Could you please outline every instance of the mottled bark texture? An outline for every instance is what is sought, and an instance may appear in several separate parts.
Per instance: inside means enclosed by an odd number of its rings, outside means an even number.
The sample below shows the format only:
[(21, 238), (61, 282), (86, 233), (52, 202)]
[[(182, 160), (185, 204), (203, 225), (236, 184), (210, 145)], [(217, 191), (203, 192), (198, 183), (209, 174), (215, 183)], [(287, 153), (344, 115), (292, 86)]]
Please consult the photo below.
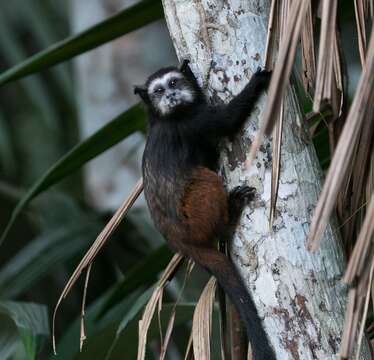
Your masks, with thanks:
[[(311, 218), (321, 187), (321, 173), (315, 151), (305, 131), (298, 103), (293, 91), (289, 89), (285, 102), (285, 112), (280, 179), (277, 208), (273, 228), (269, 230), (269, 214), (271, 179), (271, 142), (267, 138), (263, 143), (251, 168), (247, 170), (244, 165), (251, 141), (256, 133), (265, 103), (264, 95), (242, 132), (234, 141), (223, 146), (222, 155), (222, 172), (229, 190), (242, 183), (257, 188), (257, 199), (245, 210), (231, 246), (231, 255), (255, 301), (267, 332), (279, 359), (335, 359), (339, 348), (344, 319), (346, 290), (341, 281), (345, 261), (336, 226), (330, 224), (325, 233), (320, 250), (313, 254), (307, 251), (305, 245)], [(167, 23), (179, 59), (187, 58), (191, 59), (191, 67), (206, 89), (213, 102), (226, 101), (242, 89), (259, 66), (263, 66), (267, 18), (269, 11), (269, 0), (163, 0)]]

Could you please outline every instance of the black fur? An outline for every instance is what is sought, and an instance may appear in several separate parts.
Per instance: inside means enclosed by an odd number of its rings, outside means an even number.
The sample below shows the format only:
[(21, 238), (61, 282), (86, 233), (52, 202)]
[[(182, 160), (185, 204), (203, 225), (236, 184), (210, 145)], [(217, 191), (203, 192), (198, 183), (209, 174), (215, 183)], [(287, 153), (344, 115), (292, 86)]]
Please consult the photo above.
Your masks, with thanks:
[[(149, 111), (149, 132), (143, 158), (143, 173), (145, 196), (155, 224), (174, 249), (190, 257), (217, 277), (220, 284), (236, 306), (245, 324), (252, 347), (255, 360), (274, 360), (275, 356), (264, 331), (255, 306), (233, 266), (226, 256), (218, 252), (214, 246), (194, 242), (192, 229), (188, 229), (188, 219), (182, 211), (185, 194), (190, 185), (193, 172), (197, 169), (209, 169), (216, 172), (219, 158), (218, 143), (222, 137), (235, 135), (251, 112), (258, 98), (268, 85), (270, 78), (270, 72), (258, 70), (243, 90), (226, 105), (214, 106), (208, 104), (186, 60), (180, 68), (170, 67), (161, 69), (151, 76), (143, 87), (135, 88), (146, 104)], [(147, 96), (147, 87), (153, 79), (160, 77), (171, 71), (180, 71), (192, 86), (195, 94), (194, 103), (180, 105), (171, 114), (160, 116), (158, 110), (153, 108)], [(238, 214), (247, 199), (254, 195), (251, 188), (244, 187), (228, 196), (225, 206), (228, 212)], [(218, 236), (226, 231), (221, 226), (229, 226), (222, 217), (214, 231)], [(235, 207), (233, 202), (236, 198), (240, 203)]]

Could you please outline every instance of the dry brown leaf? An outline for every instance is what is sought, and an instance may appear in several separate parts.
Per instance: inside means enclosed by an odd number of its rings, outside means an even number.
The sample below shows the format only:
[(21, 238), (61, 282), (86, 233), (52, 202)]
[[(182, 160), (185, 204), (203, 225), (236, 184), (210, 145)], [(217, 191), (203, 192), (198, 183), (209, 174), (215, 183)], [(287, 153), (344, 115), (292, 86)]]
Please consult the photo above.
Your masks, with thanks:
[[(110, 236), (117, 227), (141, 193), (143, 189), (143, 181), (142, 177), (137, 183), (127, 199), (115, 213), (111, 219), (96, 239), (84, 256), (69, 279), (62, 292), (58, 300), (53, 313), (52, 326), (52, 340), (54, 353), (56, 354), (55, 329), (55, 322), (58, 309), (62, 301), (66, 297), (77, 280), (80, 276), (83, 270), (89, 266)], [(83, 331), (84, 333), (84, 326)]]
[(372, 249), (374, 246), (374, 194), (373, 194), (367, 209), (365, 219), (353, 251), (350, 260), (344, 277), (344, 281), (348, 284), (352, 284), (357, 278), (361, 276), (365, 268), (367, 263), (374, 260), (374, 259), (370, 259), (370, 254), (372, 254)]
[(197, 304), (195, 308), (193, 319), (192, 328), (193, 350), (195, 360), (210, 360), (210, 342), (211, 336), (212, 314), (215, 293), (216, 287), (216, 278), (211, 277), (204, 289)]
[(333, 45), (333, 63), (334, 77), (333, 81), (334, 85), (332, 91), (332, 108), (334, 115), (335, 120), (343, 115), (342, 114), (345, 108), (344, 80), (342, 79), (347, 75), (344, 73), (344, 67), (342, 64), (342, 50), (340, 38), (340, 31), (336, 28), (334, 32)]
[[(349, 209), (349, 214), (355, 214), (360, 207), (362, 203), (365, 203), (371, 199), (366, 199), (366, 183), (369, 179), (368, 174), (370, 170), (372, 153), (373, 153), (374, 135), (374, 128), (369, 119), (364, 121), (363, 126), (357, 146), (355, 148), (354, 158), (352, 162), (352, 165), (349, 170), (350, 172), (350, 179), (351, 186), (346, 190), (347, 194), (343, 199), (345, 207)], [(350, 241), (357, 236), (355, 236), (355, 229), (360, 228), (362, 224), (360, 215), (364, 213), (362, 210), (357, 216), (352, 217), (351, 221), (348, 221), (344, 229), (344, 236), (346, 241)], [(368, 117), (373, 115), (368, 113)]]
[(320, 36), (318, 60), (318, 63), (316, 79), (316, 84), (313, 108), (313, 112), (319, 112), (324, 101), (330, 102), (333, 77), (333, 60), (334, 40), (336, 24), (337, 0), (322, 0), (322, 15)]
[(358, 37), (359, 51), (362, 68), (365, 64), (366, 50), (366, 36), (365, 17), (364, 0), (354, 0), (355, 15)]
[(157, 312), (158, 324), (160, 340), (161, 348), (163, 348), (163, 341), (164, 341), (163, 337), (161, 319), (161, 315), (163, 300), (163, 292), (162, 290), (158, 299), (157, 306)]
[(164, 360), (168, 346), (171, 336), (174, 325), (176, 313), (175, 308), (173, 308), (173, 310), (169, 319), (168, 326), (166, 331), (165, 338), (164, 342), (161, 344), (161, 348), (159, 360)]
[(352, 159), (354, 149), (358, 142), (360, 133), (365, 120), (370, 122), (374, 127), (374, 117), (367, 114), (373, 113), (374, 91), (374, 29), (373, 29), (368, 51), (367, 56), (367, 64), (362, 73), (353, 102), (352, 104), (329, 169), (311, 224), (308, 242), (308, 249), (315, 250), (318, 248), (320, 240), (329, 220), (329, 218), (335, 206), (338, 194), (340, 191)]
[(277, 16), (276, 16), (278, 4), (278, 0), (272, 0), (270, 10), (268, 25), (267, 34), (267, 38), (265, 52), (265, 69), (269, 70), (273, 68), (273, 64), (275, 60), (276, 42), (278, 30), (277, 21)]
[(273, 132), (272, 149), (272, 163), (271, 186), (271, 193), (270, 212), (269, 219), (270, 229), (272, 229), (273, 219), (274, 221), (276, 210), (276, 206), (278, 194), (279, 182), (280, 172), (281, 150), (282, 136), (284, 113), (283, 101), (282, 103), (279, 116), (279, 121), (275, 124)]
[(344, 331), (342, 336), (342, 340), (340, 349), (340, 353), (339, 355), (341, 359), (343, 359), (347, 358), (347, 354), (349, 353), (349, 346), (350, 338), (352, 331), (353, 321), (354, 315), (354, 311), (356, 295), (357, 289), (353, 288), (349, 290), (348, 297), (348, 301), (345, 318), (345, 324)]
[(187, 346), (185, 355), (184, 360), (192, 360), (194, 359), (192, 343), (192, 330), (191, 333), (189, 337), (188, 344)]
[[(366, 199), (370, 199), (372, 193), (373, 195), (374, 191), (374, 151), (372, 151), (368, 166), (369, 170), (368, 170), (366, 187), (365, 191), (366, 197)], [(372, 147), (374, 147), (374, 143), (373, 142)]]
[(268, 92), (267, 102), (260, 128), (252, 144), (245, 164), (246, 168), (250, 167), (253, 160), (264, 135), (268, 135), (272, 130), (274, 125), (275, 119), (278, 119), (279, 110), (281, 105), (289, 79), (295, 56), (297, 44), (300, 36), (302, 25), (304, 23), (309, 1), (296, 0), (292, 4), (287, 23), (285, 36), (280, 45), (279, 57), (274, 69)]
[(85, 319), (85, 308), (87, 292), (88, 287), (88, 283), (90, 276), (92, 266), (92, 262), (88, 267), (87, 269), (84, 286), (84, 290), (82, 300), (81, 310), (80, 327), (80, 351), (82, 351), (83, 346), (84, 342), (86, 339), (85, 329), (85, 325), (84, 321)]
[[(177, 298), (174, 304), (168, 324), (166, 331), (165, 337), (164, 341), (161, 341), (161, 343), (160, 360), (164, 360), (168, 346), (171, 336), (174, 325), (176, 313), (176, 308), (178, 304), (179, 303), (183, 292), (188, 279), (194, 266), (194, 264), (191, 259), (189, 261), (186, 270), (182, 286), (180, 290)], [(159, 316), (159, 320), (160, 334), (161, 332), (161, 327), (160, 318)], [(161, 334), (161, 338), (162, 340), (162, 336)]]
[[(363, 318), (365, 310), (366, 298), (369, 293), (370, 295), (370, 279), (372, 272), (372, 266), (365, 268), (365, 273), (358, 279), (357, 286), (350, 289), (348, 296), (348, 302), (345, 323), (340, 351), (340, 359), (348, 359), (351, 354), (353, 354), (357, 337), (357, 331), (360, 318)], [(373, 256), (374, 252), (370, 255)]]
[[(281, 147), (283, 127), (284, 111), (284, 99), (282, 99), (280, 104), (279, 119), (277, 122), (276, 120), (273, 131), (272, 144), (272, 162), (271, 185), (271, 200), (270, 204), (269, 225), (271, 230), (273, 222), (276, 212), (276, 206), (278, 194), (279, 182), (280, 171), (281, 151)], [(290, 2), (286, 0), (282, 4), (282, 6), (278, 15), (279, 16), (278, 23), (281, 27), (277, 30), (279, 39), (281, 44), (286, 32), (286, 27), (288, 20), (290, 6)]]
[(312, 95), (314, 91), (316, 72), (315, 50), (314, 43), (313, 18), (312, 7), (310, 2), (309, 4), (304, 25), (301, 36), (301, 40), (302, 72), (302, 79), (305, 91)]
[(179, 254), (175, 254), (166, 268), (162, 276), (158, 282), (154, 291), (150, 299), (147, 304), (142, 317), (139, 321), (139, 337), (137, 360), (144, 360), (146, 347), (147, 337), (148, 330), (155, 311), (160, 298), (162, 296), (163, 290), (167, 282), (174, 273), (177, 268), (181, 262), (183, 258), (183, 256)]

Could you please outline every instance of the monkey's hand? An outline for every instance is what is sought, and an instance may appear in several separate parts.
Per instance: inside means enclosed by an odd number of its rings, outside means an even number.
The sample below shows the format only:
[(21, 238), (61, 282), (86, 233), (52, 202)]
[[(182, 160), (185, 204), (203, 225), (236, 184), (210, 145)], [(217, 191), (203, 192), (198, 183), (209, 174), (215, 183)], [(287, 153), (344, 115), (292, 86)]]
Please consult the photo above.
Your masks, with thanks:
[(270, 81), (272, 73), (272, 71), (262, 70), (259, 66), (257, 70), (252, 77), (250, 82), (251, 82), (256, 90), (264, 90), (268, 88)]

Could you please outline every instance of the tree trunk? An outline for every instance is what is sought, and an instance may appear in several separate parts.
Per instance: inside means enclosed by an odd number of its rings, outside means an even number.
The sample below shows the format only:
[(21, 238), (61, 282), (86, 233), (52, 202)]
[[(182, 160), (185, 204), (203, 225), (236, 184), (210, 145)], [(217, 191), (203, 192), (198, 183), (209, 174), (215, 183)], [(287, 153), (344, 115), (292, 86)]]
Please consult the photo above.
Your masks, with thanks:
[[(273, 228), (269, 230), (270, 193), (271, 185), (271, 143), (269, 139), (264, 141), (251, 168), (247, 170), (244, 165), (251, 141), (254, 137), (265, 105), (265, 97), (262, 98), (240, 136), (231, 143), (224, 146), (222, 153), (222, 172), (229, 189), (241, 184), (247, 184), (257, 189), (257, 199), (245, 211), (231, 246), (231, 255), (254, 299), (278, 359), (335, 359), (340, 344), (344, 318), (346, 290), (341, 282), (345, 261), (336, 226), (332, 223), (328, 226), (319, 251), (313, 254), (307, 251), (305, 245), (311, 218), (321, 187), (321, 172), (314, 148), (306, 134), (301, 113), (294, 92), (290, 88), (285, 100), (285, 108), (280, 179), (277, 207)], [(242, 89), (256, 69), (264, 64), (264, 51), (267, 31), (266, 20), (269, 13), (269, 0), (192, 0), (163, 0), (167, 23), (179, 59), (187, 58), (191, 59), (191, 68), (204, 85), (213, 101), (228, 100)], [(362, 359), (371, 358), (367, 353)]]

